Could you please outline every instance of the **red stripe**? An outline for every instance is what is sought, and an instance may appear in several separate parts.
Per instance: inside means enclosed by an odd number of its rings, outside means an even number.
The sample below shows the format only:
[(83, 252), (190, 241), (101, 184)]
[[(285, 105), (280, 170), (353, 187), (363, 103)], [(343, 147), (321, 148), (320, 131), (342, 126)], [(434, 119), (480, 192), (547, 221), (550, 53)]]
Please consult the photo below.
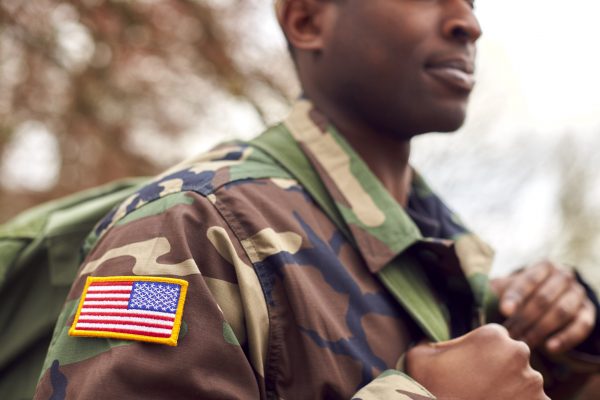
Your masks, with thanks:
[(132, 285), (133, 283), (133, 281), (126, 282), (116, 281), (103, 282), (105, 281), (101, 282), (93, 282), (89, 285), (92, 286), (115, 286)]
[(166, 325), (155, 324), (143, 322), (126, 320), (125, 321), (121, 320), (89, 320), (84, 318), (80, 318), (76, 323), (82, 323), (105, 324), (121, 324), (134, 325), (144, 327), (155, 328), (168, 329), (172, 329), (173, 325), (170, 326)]
[(171, 337), (171, 334), (165, 334), (150, 332), (144, 332), (125, 329), (107, 328), (106, 329), (100, 328), (95, 328), (93, 329), (76, 329), (79, 331), (98, 332), (96, 331), (109, 332), (118, 333), (133, 334), (142, 336), (146, 336), (162, 338), (167, 338)]
[(129, 301), (129, 298), (124, 298), (102, 297), (98, 297), (88, 298), (86, 295), (85, 301)]
[[(123, 306), (115, 305), (87, 305), (81, 310), (85, 310), (85, 308), (108, 308), (123, 309), (127, 309), (127, 305), (121, 305)], [(88, 300), (91, 301), (95, 301), (92, 299)]]
[(103, 291), (105, 290), (102, 290), (98, 291), (89, 291), (86, 293), (91, 294), (130, 294), (131, 292), (131, 290), (109, 290)]
[(170, 321), (174, 321), (175, 319), (174, 317), (143, 314), (133, 312), (123, 313), (106, 313), (88, 312), (82, 311), (80, 314), (80, 318), (87, 316), (97, 316), (120, 317), (140, 317), (159, 320)]

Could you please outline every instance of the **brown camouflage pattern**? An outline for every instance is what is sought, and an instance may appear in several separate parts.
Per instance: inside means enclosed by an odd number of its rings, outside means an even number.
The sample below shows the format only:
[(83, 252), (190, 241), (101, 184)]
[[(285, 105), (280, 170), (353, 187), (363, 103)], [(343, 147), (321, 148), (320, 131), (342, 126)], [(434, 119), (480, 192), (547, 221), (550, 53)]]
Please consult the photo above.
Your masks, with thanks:
[[(397, 369), (406, 350), (425, 335), (381, 283), (375, 273), (400, 254), (409, 255), (427, 271), (430, 287), (447, 313), (454, 337), (484, 322), (481, 313), (487, 290), (487, 274), (493, 255), (490, 248), (470, 233), (416, 173), (407, 209), (403, 211), (352, 150), (309, 102), (299, 101), (284, 125), (299, 143), (332, 196), (353, 236), (350, 242), (297, 182), (262, 152), (245, 144), (227, 146), (169, 170), (114, 210), (99, 225), (89, 241), (89, 253), (72, 288), (54, 334), (35, 399), (111, 398), (240, 399), (435, 399), (432, 394)], [(137, 275), (175, 277), (189, 281), (178, 347), (98, 338), (77, 338), (66, 335), (87, 276)]]

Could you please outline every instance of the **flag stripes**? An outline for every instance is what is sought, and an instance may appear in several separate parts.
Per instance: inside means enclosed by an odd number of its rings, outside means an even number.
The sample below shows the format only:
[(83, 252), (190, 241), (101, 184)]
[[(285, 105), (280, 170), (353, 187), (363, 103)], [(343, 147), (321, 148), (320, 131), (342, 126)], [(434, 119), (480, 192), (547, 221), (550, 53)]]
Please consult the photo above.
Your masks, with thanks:
[(172, 337), (178, 333), (182, 308), (187, 282), (173, 279), (150, 278), (117, 281), (112, 278), (89, 278), (81, 300), (79, 310), (70, 332), (75, 336), (87, 336), (118, 337), (137, 340), (157, 341), (175, 345), (177, 340)]

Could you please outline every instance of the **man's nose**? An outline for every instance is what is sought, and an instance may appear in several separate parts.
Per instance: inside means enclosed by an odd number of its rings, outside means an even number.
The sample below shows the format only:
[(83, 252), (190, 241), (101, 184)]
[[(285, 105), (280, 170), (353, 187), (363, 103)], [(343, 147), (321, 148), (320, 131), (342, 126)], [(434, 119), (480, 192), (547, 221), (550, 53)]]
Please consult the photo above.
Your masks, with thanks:
[(446, 13), (446, 18), (443, 27), (443, 35), (450, 39), (467, 43), (469, 42), (474, 43), (481, 36), (482, 32), (481, 27), (473, 11), (471, 4), (466, 0), (455, 0), (448, 2)]

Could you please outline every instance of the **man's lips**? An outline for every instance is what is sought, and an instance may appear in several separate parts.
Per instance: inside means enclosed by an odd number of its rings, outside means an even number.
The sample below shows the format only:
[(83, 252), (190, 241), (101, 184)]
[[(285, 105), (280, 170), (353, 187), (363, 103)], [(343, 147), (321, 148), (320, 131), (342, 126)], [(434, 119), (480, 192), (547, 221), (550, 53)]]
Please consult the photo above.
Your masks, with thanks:
[(440, 82), (455, 90), (465, 92), (470, 92), (473, 88), (475, 84), (474, 71), (474, 63), (462, 58), (450, 58), (452, 59), (435, 60), (426, 64), (425, 69), (428, 74)]

